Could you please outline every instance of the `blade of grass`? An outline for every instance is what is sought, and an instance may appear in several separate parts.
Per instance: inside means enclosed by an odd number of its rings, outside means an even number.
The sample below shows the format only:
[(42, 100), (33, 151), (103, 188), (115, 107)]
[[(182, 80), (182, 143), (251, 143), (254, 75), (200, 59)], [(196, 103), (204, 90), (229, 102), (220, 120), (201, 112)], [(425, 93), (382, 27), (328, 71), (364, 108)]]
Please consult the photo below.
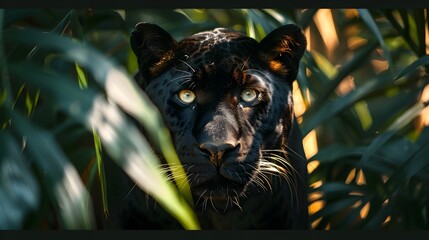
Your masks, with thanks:
[(389, 64), (389, 68), (392, 68), (394, 71), (394, 65), (391, 56), (390, 51), (387, 47), (384, 41), (384, 39), (374, 19), (369, 11), (365, 9), (358, 9), (358, 11), (363, 20), (374, 34), (380, 45), (383, 49), (384, 51), (384, 55)]
[(83, 88), (87, 88), (88, 86), (88, 82), (86, 78), (84, 70), (76, 63), (75, 64), (75, 68), (77, 73), (78, 79), (79, 87), (83, 89)]
[(102, 145), (101, 140), (95, 129), (93, 128), (92, 130), (95, 149), (97, 164), (98, 175), (100, 183), (102, 199), (103, 209), (103, 211), (106, 217), (109, 218), (109, 210), (107, 196), (107, 188), (106, 179), (103, 161), (101, 152), (102, 150)]
[[(89, 88), (82, 90), (77, 86), (73, 84), (74, 81), (65, 76), (61, 76), (49, 72), (45, 72), (32, 65), (24, 63), (11, 64), (11, 68), (16, 76), (26, 80), (27, 83), (39, 88), (52, 99), (54, 99), (60, 108), (86, 125), (88, 129), (94, 128), (103, 142), (104, 148), (115, 161), (136, 182), (138, 186), (151, 195), (187, 229), (198, 229), (199, 227), (197, 220), (192, 210), (184, 200), (177, 193), (176, 189), (167, 181), (165, 176), (158, 170), (159, 161), (152, 151), (151, 147), (144, 136), (141, 133), (125, 116), (116, 106), (105, 98), (104, 94), (95, 92), (95, 90)], [(24, 73), (31, 70), (31, 77)]]
[[(128, 77), (121, 68), (111, 61), (108, 61), (106, 58), (93, 48), (74, 42), (70, 39), (53, 34), (44, 33), (31, 29), (23, 30), (10, 30), (5, 37), (5, 41), (11, 41), (31, 45), (36, 45), (47, 50), (55, 50), (63, 52), (66, 58), (78, 63), (90, 71), (97, 82), (105, 88), (109, 99), (116, 103), (123, 109), (138, 120), (146, 130), (150, 137), (160, 148), (168, 163), (177, 166), (173, 172), (173, 176), (177, 183), (181, 194), (186, 198), (188, 202), (192, 203), (192, 198), (190, 193), (189, 184), (186, 178), (179, 178), (184, 172), (173, 146), (169, 132), (165, 126), (161, 116), (155, 107), (144, 93), (135, 82)], [(31, 35), (31, 39), (27, 38)]]
[(425, 65), (429, 65), (429, 55), (427, 55), (421, 57), (415, 61), (414, 62), (403, 69), (401, 71), (394, 79), (396, 80), (409, 74), (419, 67)]

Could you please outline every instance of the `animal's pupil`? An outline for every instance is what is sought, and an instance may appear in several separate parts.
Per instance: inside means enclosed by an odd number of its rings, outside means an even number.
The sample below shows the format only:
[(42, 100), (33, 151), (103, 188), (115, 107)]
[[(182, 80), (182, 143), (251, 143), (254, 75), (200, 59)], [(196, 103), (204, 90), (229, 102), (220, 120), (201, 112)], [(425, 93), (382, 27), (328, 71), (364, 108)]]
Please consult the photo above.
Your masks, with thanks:
[(244, 101), (248, 102), (254, 100), (254, 99), (256, 96), (256, 95), (255, 91), (251, 90), (245, 90), (243, 95), (242, 97)]
[(179, 98), (182, 102), (186, 103), (190, 103), (194, 101), (195, 97), (194, 93), (192, 91), (188, 90), (182, 90), (179, 94)]

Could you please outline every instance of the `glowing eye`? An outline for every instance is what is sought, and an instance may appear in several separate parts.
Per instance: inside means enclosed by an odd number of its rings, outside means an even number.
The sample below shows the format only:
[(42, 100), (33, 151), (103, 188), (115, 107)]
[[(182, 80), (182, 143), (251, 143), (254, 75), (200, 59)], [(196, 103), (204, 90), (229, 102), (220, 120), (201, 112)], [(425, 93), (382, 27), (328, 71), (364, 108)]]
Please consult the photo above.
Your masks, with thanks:
[(258, 92), (252, 89), (244, 89), (241, 94), (241, 99), (246, 102), (250, 102), (254, 101), (257, 97), (258, 96)]
[(181, 90), (178, 94), (178, 97), (181, 102), (185, 104), (189, 104), (193, 102), (195, 100), (196, 96), (194, 92), (190, 90), (186, 89), (185, 90)]

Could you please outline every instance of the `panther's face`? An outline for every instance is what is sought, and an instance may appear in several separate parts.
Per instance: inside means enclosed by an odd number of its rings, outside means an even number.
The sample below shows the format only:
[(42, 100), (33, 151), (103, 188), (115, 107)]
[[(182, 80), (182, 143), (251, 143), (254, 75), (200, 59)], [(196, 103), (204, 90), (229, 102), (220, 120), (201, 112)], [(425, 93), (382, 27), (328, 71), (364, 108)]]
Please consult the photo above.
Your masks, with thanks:
[(274, 30), (260, 42), (239, 33), (220, 28), (210, 31), (198, 33), (177, 42), (166, 32), (155, 24), (139, 23), (131, 36), (131, 45), (138, 58), (140, 84), (151, 99), (159, 109), (172, 135), (175, 147), (187, 175), (197, 206), (204, 207), (212, 206), (216, 208), (240, 207), (240, 198), (249, 196), (256, 189), (270, 191), (273, 176), (278, 176), (291, 185), (294, 165), (287, 161), (287, 147), (288, 137), (294, 116), (291, 86), (297, 74), (299, 62), (307, 44), (300, 28), (294, 25), (287, 25)]

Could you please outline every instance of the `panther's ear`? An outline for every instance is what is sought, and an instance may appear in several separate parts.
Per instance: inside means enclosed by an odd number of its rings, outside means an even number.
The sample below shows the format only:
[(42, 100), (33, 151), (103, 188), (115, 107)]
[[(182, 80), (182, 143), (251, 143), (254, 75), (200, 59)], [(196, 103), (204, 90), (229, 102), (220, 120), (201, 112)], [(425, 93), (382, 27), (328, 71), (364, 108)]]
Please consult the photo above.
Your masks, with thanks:
[(132, 33), (130, 39), (130, 44), (132, 49), (138, 60), (139, 69), (145, 81), (149, 80), (154, 77), (167, 66), (168, 62), (173, 58), (173, 50), (178, 42), (166, 31), (157, 25), (148, 23), (141, 22), (135, 25), (135, 29)]
[(298, 73), (299, 63), (305, 51), (307, 43), (306, 38), (301, 28), (293, 23), (279, 27), (271, 32), (263, 39), (261, 41), (258, 46), (258, 57), (266, 63), (270, 70), (284, 78), (291, 84), (295, 79)]

